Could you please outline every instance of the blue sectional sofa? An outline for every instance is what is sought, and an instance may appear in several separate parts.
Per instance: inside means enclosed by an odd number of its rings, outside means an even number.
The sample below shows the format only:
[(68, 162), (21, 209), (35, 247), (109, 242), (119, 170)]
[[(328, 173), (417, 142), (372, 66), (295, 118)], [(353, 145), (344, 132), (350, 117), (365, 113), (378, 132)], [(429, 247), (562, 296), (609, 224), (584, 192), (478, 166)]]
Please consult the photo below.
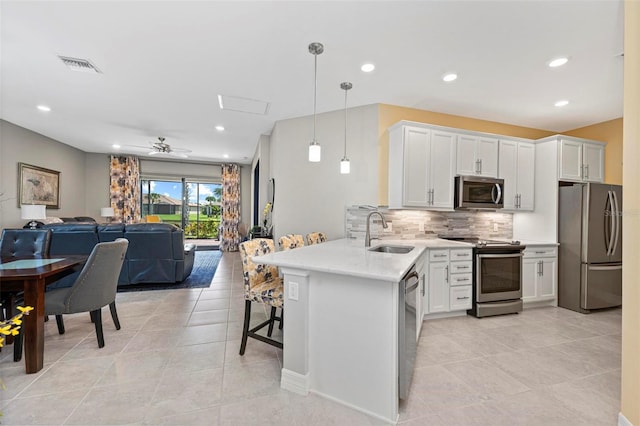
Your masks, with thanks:
[[(116, 224), (77, 223), (58, 223), (45, 225), (40, 228), (52, 230), (50, 255), (89, 254), (96, 243), (123, 238), (129, 239), (129, 246), (119, 279), (119, 286), (144, 283), (168, 283), (181, 282), (189, 276), (193, 267), (195, 251), (195, 245), (184, 243), (183, 231), (175, 225), (163, 223)], [(69, 276), (53, 286), (65, 286), (67, 281), (73, 282), (75, 277)]]

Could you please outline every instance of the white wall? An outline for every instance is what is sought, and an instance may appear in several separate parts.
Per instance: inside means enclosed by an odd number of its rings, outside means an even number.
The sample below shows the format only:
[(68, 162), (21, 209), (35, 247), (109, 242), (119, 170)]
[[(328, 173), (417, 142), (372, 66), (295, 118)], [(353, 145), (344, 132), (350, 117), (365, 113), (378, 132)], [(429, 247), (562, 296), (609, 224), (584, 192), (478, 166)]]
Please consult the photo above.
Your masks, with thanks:
[(89, 211), (85, 207), (86, 170), (85, 165), (85, 153), (75, 148), (0, 119), (0, 193), (4, 193), (0, 197), (0, 228), (9, 228), (22, 227), (25, 221), (20, 218), (20, 211), (17, 200), (18, 192), (18, 163), (21, 162), (58, 171), (60, 172), (60, 190), (59, 209), (47, 208), (47, 216), (62, 217), (88, 215)]
[(288, 233), (304, 234), (315, 231), (326, 232), (330, 240), (345, 237), (345, 209), (346, 205), (363, 204), (377, 205), (378, 195), (378, 109), (377, 104), (348, 109), (347, 157), (351, 160), (351, 173), (347, 175), (340, 174), (340, 161), (343, 156), (344, 134), (344, 109), (317, 115), (316, 136), (322, 148), (322, 161), (318, 163), (308, 163), (308, 147), (313, 135), (313, 117), (309, 116), (280, 121), (275, 124), (271, 137), (270, 176), (275, 178), (276, 187), (273, 216), (275, 238)]

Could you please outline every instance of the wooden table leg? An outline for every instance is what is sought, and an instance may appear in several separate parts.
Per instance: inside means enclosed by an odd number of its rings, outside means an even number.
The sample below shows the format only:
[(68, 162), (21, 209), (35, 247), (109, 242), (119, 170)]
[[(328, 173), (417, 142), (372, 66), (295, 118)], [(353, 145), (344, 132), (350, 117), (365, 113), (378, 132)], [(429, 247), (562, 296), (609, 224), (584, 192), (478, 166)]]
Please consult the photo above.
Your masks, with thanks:
[(25, 306), (31, 306), (34, 308), (29, 314), (23, 317), (24, 356), (25, 360), (26, 374), (39, 372), (43, 367), (44, 341), (44, 297), (45, 283), (44, 279), (31, 279), (24, 282), (24, 300)]

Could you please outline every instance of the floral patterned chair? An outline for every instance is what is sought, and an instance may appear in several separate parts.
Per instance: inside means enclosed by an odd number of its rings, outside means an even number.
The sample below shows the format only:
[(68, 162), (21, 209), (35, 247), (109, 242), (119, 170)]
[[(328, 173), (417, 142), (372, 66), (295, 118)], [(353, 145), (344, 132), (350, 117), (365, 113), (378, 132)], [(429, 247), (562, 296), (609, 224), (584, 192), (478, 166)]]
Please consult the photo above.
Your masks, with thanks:
[(305, 245), (303, 236), (299, 234), (287, 234), (279, 238), (278, 243), (279, 241), (279, 246), (281, 250), (288, 250), (297, 248)]
[[(239, 243), (239, 250), (243, 268), (243, 275), (245, 294), (245, 311), (243, 331), (239, 355), (244, 355), (248, 336), (280, 348), (284, 347), (282, 343), (271, 338), (275, 321), (279, 321), (279, 328), (282, 329), (284, 315), (276, 316), (276, 308), (283, 308), (283, 283), (276, 266), (254, 263), (252, 257), (264, 255), (275, 251), (274, 240), (259, 238)], [(259, 303), (266, 304), (271, 306), (270, 318), (249, 330), (252, 303)], [(257, 334), (257, 331), (268, 325), (267, 337)]]
[(326, 242), (327, 240), (326, 234), (325, 234), (321, 232), (314, 232), (306, 235), (307, 243), (308, 245), (312, 245)]

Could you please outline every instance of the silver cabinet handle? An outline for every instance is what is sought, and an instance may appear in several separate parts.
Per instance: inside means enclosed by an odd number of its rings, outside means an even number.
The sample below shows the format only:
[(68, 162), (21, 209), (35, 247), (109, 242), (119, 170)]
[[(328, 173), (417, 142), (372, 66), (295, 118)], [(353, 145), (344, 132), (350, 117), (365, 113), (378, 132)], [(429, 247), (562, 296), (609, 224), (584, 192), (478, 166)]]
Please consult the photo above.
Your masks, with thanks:
[(456, 268), (461, 269), (469, 269), (469, 266), (459, 266)]
[(458, 278), (457, 281), (461, 282), (468, 281), (469, 281), (469, 278)]
[(471, 298), (468, 296), (464, 296), (466, 297), (456, 297), (457, 300), (465, 300)]
[(449, 283), (449, 268), (448, 264), (445, 268), (445, 282), (448, 283)]
[(477, 159), (475, 162), (475, 170), (476, 174), (479, 174), (480, 172), (480, 168), (479, 161), (481, 160)]
[(589, 177), (589, 165), (587, 165), (589, 164), (585, 165), (585, 178), (588, 179)]
[(444, 254), (434, 254), (433, 257), (445, 257), (448, 255)]
[(421, 294), (424, 298), (425, 294), (425, 288), (426, 286), (424, 284), (424, 276), (420, 279), (421, 283)]
[(479, 159), (479, 172), (482, 173), (482, 159)]
[(545, 251), (535, 251), (535, 254), (544, 254), (547, 252)]

